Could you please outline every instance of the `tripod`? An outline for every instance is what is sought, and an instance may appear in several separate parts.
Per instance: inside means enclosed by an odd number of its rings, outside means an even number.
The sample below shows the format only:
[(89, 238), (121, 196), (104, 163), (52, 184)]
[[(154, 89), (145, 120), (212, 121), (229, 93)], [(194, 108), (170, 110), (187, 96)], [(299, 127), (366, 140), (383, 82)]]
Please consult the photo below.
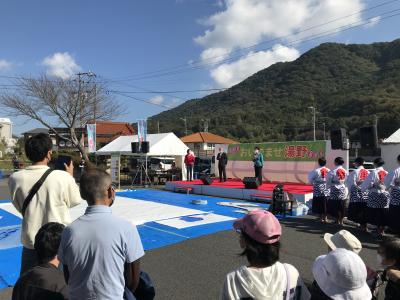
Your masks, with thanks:
[(139, 167), (139, 170), (137, 171), (135, 176), (132, 181), (131, 186), (132, 188), (139, 174), (140, 176), (140, 185), (142, 185), (143, 172), (145, 175), (144, 182), (144, 186), (147, 187), (147, 182), (151, 183), (148, 173), (147, 168), (147, 162), (145, 166), (145, 164), (141, 163)]

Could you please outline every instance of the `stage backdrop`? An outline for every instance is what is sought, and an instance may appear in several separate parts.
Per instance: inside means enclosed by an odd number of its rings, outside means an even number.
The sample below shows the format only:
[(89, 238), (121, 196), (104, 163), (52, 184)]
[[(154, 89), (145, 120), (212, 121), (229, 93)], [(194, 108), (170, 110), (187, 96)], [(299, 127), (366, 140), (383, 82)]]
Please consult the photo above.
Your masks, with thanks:
[(247, 176), (254, 176), (254, 170), (252, 161), (255, 146), (259, 147), (264, 156), (263, 178), (268, 181), (281, 182), (307, 183), (307, 176), (310, 171), (316, 167), (318, 158), (324, 156), (328, 162), (328, 167), (333, 168), (333, 161), (336, 156), (341, 156), (345, 159), (347, 168), (348, 162), (348, 151), (342, 150), (331, 150), (331, 145), (330, 141), (309, 141), (301, 142), (298, 141), (294, 142), (258, 143), (223, 145), (217, 145), (216, 149), (223, 147), (228, 155), (227, 176), (230, 178), (237, 178), (241, 179)]

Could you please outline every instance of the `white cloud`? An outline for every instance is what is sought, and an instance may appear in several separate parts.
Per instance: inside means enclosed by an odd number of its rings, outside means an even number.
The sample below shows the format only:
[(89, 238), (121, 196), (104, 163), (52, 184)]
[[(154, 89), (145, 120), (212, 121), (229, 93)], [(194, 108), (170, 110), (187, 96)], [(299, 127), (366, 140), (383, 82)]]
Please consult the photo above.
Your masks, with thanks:
[(201, 60), (205, 63), (209, 63), (214, 64), (212, 63), (217, 63), (222, 60), (228, 57), (230, 52), (230, 50), (229, 49), (221, 48), (208, 48), (201, 53)]
[(2, 59), (0, 59), (0, 71), (6, 71), (10, 70), (13, 65), (12, 63), (6, 60)]
[(62, 53), (58, 52), (52, 55), (47, 57), (42, 61), (42, 65), (43, 65), (47, 68), (46, 72), (48, 75), (58, 77), (63, 79), (67, 79), (81, 70), (81, 67), (77, 64), (72, 56), (67, 52)]
[[(337, 28), (362, 21), (362, 15), (353, 13), (364, 10), (366, 0), (228, 0), (224, 0), (219, 6), (220, 11), (199, 22), (208, 27), (203, 34), (194, 38), (195, 42), (204, 47), (200, 57), (203, 63), (217, 63), (239, 49), (245, 56), (237, 61), (229, 64), (223, 64), (212, 69), (210, 73), (213, 79), (221, 86), (231, 85), (264, 68), (275, 62), (291, 60), (299, 55), (296, 49), (290, 48), (292, 52), (285, 55), (278, 54), (276, 48), (268, 51), (272, 43), (266, 43), (260, 46), (266, 50), (250, 54), (250, 49), (242, 49), (274, 38), (280, 38), (275, 43), (288, 42), (327, 31), (333, 32), (341, 30)], [(318, 26), (332, 20), (336, 20), (322, 26)], [(238, 73), (233, 74), (232, 70)]]
[(219, 66), (211, 71), (211, 76), (220, 87), (229, 87), (238, 83), (260, 70), (266, 68), (275, 63), (285, 61), (291, 61), (297, 59), (300, 54), (295, 48), (291, 48), (279, 45), (275, 45), (272, 50), (267, 51), (251, 52), (244, 57), (230, 64), (223, 64)]
[(160, 95), (156, 95), (158, 96), (155, 96), (149, 99), (148, 101), (151, 103), (159, 105), (163, 103), (164, 101), (164, 97)]
[[(296, 33), (300, 29), (308, 28), (335, 19), (349, 15), (354, 12), (361, 11), (364, 7), (363, 0), (253, 0), (225, 0), (225, 10), (217, 13), (202, 21), (203, 24), (210, 27), (204, 34), (195, 38), (195, 41), (206, 48), (221, 48), (230, 49), (248, 46), (259, 42), (265, 37), (274, 38)], [(307, 34), (324, 31), (361, 20), (361, 15), (356, 14), (348, 18), (338, 20), (323, 27), (308, 31)]]
[(380, 16), (376, 16), (378, 17), (374, 17), (367, 21), (369, 22), (365, 24), (364, 27), (366, 28), (370, 28), (375, 26), (376, 25), (380, 22), (381, 18)]

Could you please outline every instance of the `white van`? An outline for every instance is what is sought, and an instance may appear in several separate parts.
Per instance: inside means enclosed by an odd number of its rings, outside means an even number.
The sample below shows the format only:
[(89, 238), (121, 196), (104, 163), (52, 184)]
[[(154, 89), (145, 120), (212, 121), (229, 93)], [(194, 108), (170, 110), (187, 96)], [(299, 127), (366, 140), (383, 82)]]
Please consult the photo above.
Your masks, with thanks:
[(172, 157), (151, 157), (150, 160), (150, 164), (149, 162), (150, 169), (155, 170), (161, 170), (165, 171), (171, 169), (172, 165), (172, 163), (176, 160)]

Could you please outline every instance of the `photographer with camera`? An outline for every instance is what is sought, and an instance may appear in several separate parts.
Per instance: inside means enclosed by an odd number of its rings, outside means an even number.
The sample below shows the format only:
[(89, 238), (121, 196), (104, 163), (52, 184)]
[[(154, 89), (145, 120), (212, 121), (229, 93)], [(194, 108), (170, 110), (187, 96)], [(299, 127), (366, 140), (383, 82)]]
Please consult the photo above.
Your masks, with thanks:
[(71, 160), (65, 159), (61, 167), (57, 167), (57, 170), (50, 169), (48, 165), (51, 160), (52, 152), (52, 142), (50, 138), (47, 134), (38, 134), (27, 139), (25, 143), (25, 152), (32, 165), (11, 175), (9, 181), (9, 188), (13, 204), (23, 217), (21, 240), (23, 246), (21, 266), (21, 274), (38, 264), (34, 244), (35, 236), (40, 228), (45, 224), (51, 222), (56, 222), (67, 225), (71, 222), (69, 209), (79, 204), (81, 200), (79, 188), (73, 177), (73, 164)]

